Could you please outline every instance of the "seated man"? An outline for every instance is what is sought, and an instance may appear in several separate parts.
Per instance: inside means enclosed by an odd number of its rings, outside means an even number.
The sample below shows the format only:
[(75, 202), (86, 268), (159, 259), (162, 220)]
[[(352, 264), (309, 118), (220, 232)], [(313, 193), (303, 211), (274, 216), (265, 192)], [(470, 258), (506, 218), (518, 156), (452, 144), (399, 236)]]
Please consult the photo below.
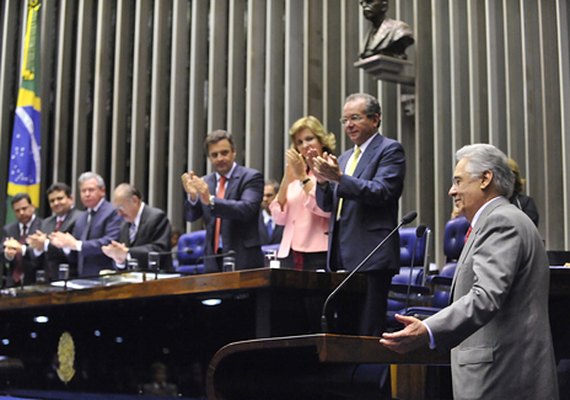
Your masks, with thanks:
[(77, 219), (72, 233), (54, 232), (50, 237), (50, 242), (55, 246), (64, 250), (72, 262), (77, 259), (77, 273), (71, 270), (72, 276), (76, 275), (81, 277), (98, 275), (101, 270), (113, 268), (113, 261), (102, 252), (101, 247), (119, 238), (119, 233), (121, 220), (113, 206), (105, 198), (106, 191), (104, 179), (98, 174), (91, 172), (85, 172), (78, 178), (79, 184), (81, 201), (88, 211)]
[[(33, 249), (39, 267), (45, 271), (47, 280), (50, 281), (58, 279), (58, 270), (60, 264), (70, 264), (68, 258), (62, 249), (58, 248), (50, 243), (49, 236), (55, 232), (72, 233), (76, 220), (84, 213), (74, 207), (74, 199), (71, 192), (71, 188), (67, 184), (58, 182), (51, 185), (47, 191), (48, 202), (53, 213), (53, 215), (43, 221), (41, 225), (41, 229), (28, 236), (28, 242)], [(69, 266), (69, 270), (76, 270), (76, 264)]]
[(11, 205), (17, 220), (16, 222), (6, 225), (3, 230), (3, 236), (2, 240), (4, 248), (3, 257), (2, 261), (6, 263), (9, 268), (6, 274), (6, 286), (13, 286), (35, 282), (35, 271), (37, 266), (31, 255), (32, 252), (27, 249), (26, 241), (28, 235), (34, 233), (41, 225), (41, 219), (36, 217), (35, 212), (35, 208), (28, 193), (19, 193), (12, 198)]
[[(165, 213), (160, 209), (148, 206), (143, 202), (141, 193), (133, 186), (124, 182), (116, 187), (113, 196), (113, 204), (116, 208), (118, 213), (123, 219), (120, 229), (119, 241), (113, 241), (109, 244), (102, 247), (103, 253), (114, 260), (117, 268), (122, 269), (129, 260), (135, 259), (139, 268), (148, 269), (148, 253), (153, 252), (162, 253), (169, 252), (170, 248), (171, 225)], [(170, 269), (170, 260), (168, 255), (161, 254), (160, 269)]]

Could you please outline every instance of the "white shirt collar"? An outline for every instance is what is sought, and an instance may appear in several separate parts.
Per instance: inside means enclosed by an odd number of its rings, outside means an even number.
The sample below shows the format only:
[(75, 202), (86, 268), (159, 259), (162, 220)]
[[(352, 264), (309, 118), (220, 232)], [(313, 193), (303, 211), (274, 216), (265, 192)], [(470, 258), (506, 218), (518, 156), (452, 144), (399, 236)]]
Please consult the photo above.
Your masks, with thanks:
[(471, 227), (475, 227), (475, 225), (484, 209), (488, 206), (493, 202), (502, 197), (504, 196), (497, 196), (488, 201), (481, 206), (474, 216), (472, 221), (471, 222)]
[(138, 211), (138, 212), (133, 222), (133, 223), (137, 228), (140, 226), (140, 222), (143, 210), (145, 206), (145, 203), (143, 202), (142, 201)]

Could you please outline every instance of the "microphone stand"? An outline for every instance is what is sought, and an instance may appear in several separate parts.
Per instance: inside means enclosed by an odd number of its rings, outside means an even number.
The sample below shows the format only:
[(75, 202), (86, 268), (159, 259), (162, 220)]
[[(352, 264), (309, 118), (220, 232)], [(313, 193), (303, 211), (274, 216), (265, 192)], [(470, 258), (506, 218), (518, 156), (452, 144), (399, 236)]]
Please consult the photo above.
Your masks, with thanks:
[(406, 314), (409, 306), (409, 300), (411, 289), (413, 272), (415, 265), (415, 259), (416, 251), (419, 239), (424, 236), (426, 229), (426, 225), (420, 224), (416, 229), (416, 233), (415, 237), (414, 246), (412, 250), (412, 253), (410, 267), (408, 284), (406, 296), (405, 309)]
[(355, 273), (359, 271), (362, 266), (383, 246), (385, 242), (389, 239), (404, 225), (409, 223), (415, 219), (418, 214), (414, 211), (405, 215), (397, 226), (366, 256), (341, 282), (328, 296), (325, 300), (322, 308), (321, 321), (321, 329), (323, 333), (328, 333), (328, 323), (326, 315), (326, 310), (329, 303), (332, 298), (350, 279)]

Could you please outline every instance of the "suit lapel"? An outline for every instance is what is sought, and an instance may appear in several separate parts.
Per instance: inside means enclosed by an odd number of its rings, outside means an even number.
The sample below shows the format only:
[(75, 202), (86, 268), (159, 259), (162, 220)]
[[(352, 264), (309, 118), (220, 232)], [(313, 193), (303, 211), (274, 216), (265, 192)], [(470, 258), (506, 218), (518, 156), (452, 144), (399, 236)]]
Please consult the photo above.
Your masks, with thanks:
[(367, 147), (365, 152), (361, 155), (355, 170), (353, 174), (354, 177), (359, 177), (363, 172), (371, 161), (375, 154), (377, 154), (377, 149), (381, 144), (383, 140), (383, 135), (378, 134)]

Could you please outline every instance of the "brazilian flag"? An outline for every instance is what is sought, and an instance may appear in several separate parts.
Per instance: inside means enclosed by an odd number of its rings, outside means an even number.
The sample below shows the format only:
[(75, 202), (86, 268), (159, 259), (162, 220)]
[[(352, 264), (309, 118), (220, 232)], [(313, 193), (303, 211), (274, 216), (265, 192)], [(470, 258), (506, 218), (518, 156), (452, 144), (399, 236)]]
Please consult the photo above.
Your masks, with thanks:
[(8, 196), (7, 209), (7, 223), (15, 220), (10, 201), (13, 196), (23, 192), (29, 194), (35, 207), (39, 207), (41, 171), (41, 160), (40, 156), (41, 144), (40, 128), (41, 124), (41, 103), (39, 93), (40, 86), (39, 65), (40, 57), (39, 34), (39, 12), (42, 3), (38, 0), (29, 0), (28, 4), (21, 72), (21, 81), (18, 94), (11, 145), (9, 171), (7, 192)]

